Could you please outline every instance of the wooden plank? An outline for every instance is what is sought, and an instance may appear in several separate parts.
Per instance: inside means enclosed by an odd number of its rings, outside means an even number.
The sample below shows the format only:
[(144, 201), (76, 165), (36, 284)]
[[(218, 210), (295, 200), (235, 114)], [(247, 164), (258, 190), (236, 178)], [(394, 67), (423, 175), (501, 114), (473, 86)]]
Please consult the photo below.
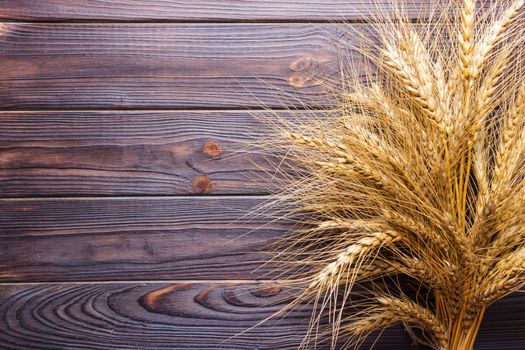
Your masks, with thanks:
[[(5, 19), (54, 20), (170, 20), (197, 21), (277, 20), (358, 20), (378, 14), (377, 7), (388, 10), (391, 6), (392, 1), (360, 0), (276, 0), (269, 1), (253, 0), (238, 1), (234, 0), (166, 0), (162, 1), (154, 0), (94, 0), (84, 1), (62, 0), (3, 0), (0, 5), (0, 18)], [(430, 6), (433, 2), (429, 0), (404, 0), (406, 11), (414, 18), (427, 14)]]
[[(109, 349), (141, 350), (146, 349), (239, 349), (297, 349), (306, 328), (310, 310), (306, 307), (293, 312), (286, 318), (269, 321), (247, 332), (242, 333), (276, 312), (286, 299), (287, 291), (274, 284), (237, 284), (219, 283), (147, 283), (97, 284), (56, 284), (0, 286), (0, 341), (4, 350)], [(525, 341), (525, 300), (523, 296), (514, 295), (499, 302), (487, 312), (476, 345), (476, 350), (509, 349), (522, 349)], [(375, 346), (375, 350), (424, 349), (412, 347), (408, 338), (398, 326), (386, 331)], [(368, 349), (373, 339), (369, 339), (361, 348)], [(322, 345), (317, 349), (321, 350), (329, 348)]]
[(248, 194), (267, 193), (272, 186), (266, 173), (271, 168), (265, 157), (255, 154), (254, 145), (269, 136), (270, 128), (252, 113), (241, 111), (78, 111), (67, 112), (53, 111), (49, 112), (0, 112), (0, 196), (129, 195), (224, 194)]
[[(307, 324), (308, 310), (292, 312), (287, 319), (268, 322), (246, 333), (240, 334), (277, 312), (286, 293), (274, 284), (251, 284), (239, 285), (220, 283), (215, 284), (201, 283), (150, 283), (146, 284), (126, 283), (122, 284), (50, 284), (34, 286), (25, 285), (0, 287), (0, 338), (4, 350), (36, 349), (124, 349), (128, 350), (161, 349), (227, 349), (231, 350), (252, 349), (297, 349)], [(388, 340), (386, 344), (400, 350), (408, 345), (407, 337), (398, 330), (387, 332)], [(373, 349), (392, 349), (383, 344)], [(328, 349), (325, 345), (318, 350)]]
[(217, 108), (278, 107), (285, 105), (327, 105), (326, 97), (321, 94), (326, 89), (321, 82), (335, 74), (338, 66), (337, 37), (344, 35), (342, 29), (336, 25), (322, 24), (150, 24), (139, 23), (63, 24), (3, 23), (0, 38), (0, 109), (46, 109), (171, 108)]
[(61, 281), (177, 279), (181, 280), (212, 279), (253, 279), (270, 278), (280, 271), (273, 266), (261, 267), (268, 258), (263, 252), (289, 229), (289, 225), (282, 221), (271, 220), (271, 211), (267, 210), (256, 215), (247, 214), (266, 201), (264, 197), (215, 197), (157, 197), (33, 199), (0, 200), (0, 267), (0, 282), (15, 281)]

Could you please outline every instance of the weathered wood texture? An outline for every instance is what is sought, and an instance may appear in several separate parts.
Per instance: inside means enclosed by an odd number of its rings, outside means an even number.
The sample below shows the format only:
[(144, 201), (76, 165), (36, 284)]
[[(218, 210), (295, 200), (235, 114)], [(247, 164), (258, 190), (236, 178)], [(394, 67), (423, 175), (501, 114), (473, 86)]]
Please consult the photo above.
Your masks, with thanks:
[[(249, 349), (297, 349), (305, 329), (305, 320), (308, 316), (308, 310), (292, 312), (287, 318), (268, 322), (243, 334), (247, 330), (279, 310), (286, 293), (274, 284), (238, 284), (218, 283), (214, 284), (186, 283), (126, 283), (122, 284), (53, 284), (0, 287), (0, 340), (3, 350), (35, 349), (124, 349), (129, 350), (160, 349), (228, 349), (232, 350)], [(409, 343), (406, 335), (396, 329), (387, 332), (388, 340), (374, 349), (381, 350), (407, 348)], [(318, 350), (328, 349), (322, 346)]]
[(293, 105), (327, 105), (322, 93), (325, 89), (321, 82), (335, 74), (338, 64), (337, 38), (345, 34), (337, 25), (321, 24), (125, 24), (53, 24), (3, 23), (0, 38), (0, 108), (8, 109), (119, 108), (238, 108)]
[(77, 281), (178, 279), (183, 280), (210, 279), (241, 279), (270, 278), (279, 272), (270, 266), (259, 269), (268, 256), (262, 252), (269, 250), (269, 245), (289, 229), (289, 225), (282, 221), (268, 222), (272, 219), (270, 210), (261, 210), (261, 214), (246, 216), (249, 212), (264, 203), (265, 198), (257, 197), (167, 197), (68, 199), (0, 200), (0, 267), (0, 282), (15, 281)]
[[(287, 293), (274, 284), (190, 283), (114, 283), (110, 284), (53, 284), (0, 286), (0, 340), (3, 350), (38, 349), (124, 349), (128, 350), (161, 349), (287, 349), (291, 350), (297, 348), (305, 331), (304, 319), (308, 318), (308, 309), (294, 311), (285, 318), (269, 321), (245, 333), (251, 327), (275, 313), (287, 298)], [(476, 346), (476, 350), (521, 349), (525, 339), (525, 305), (522, 297), (514, 296), (501, 301), (487, 312)], [(375, 346), (374, 350), (412, 349), (408, 336), (396, 327), (386, 331)], [(374, 339), (370, 339), (362, 348), (367, 349)], [(325, 350), (328, 346), (320, 346), (318, 350)]]
[[(271, 171), (266, 156), (257, 155), (254, 145), (270, 133), (270, 127), (252, 113), (239, 111), (85, 111), (53, 112), (0, 112), (0, 196), (92, 195), (163, 195), (186, 194), (244, 194), (267, 193), (272, 187), (266, 172)], [(287, 113), (279, 113), (285, 118)]]
[[(2, 0), (0, 8), (0, 18), (9, 19), (54, 20), (95, 20), (99, 19), (112, 20), (173, 20), (196, 21), (220, 21), (277, 20), (283, 21), (298, 20), (304, 21), (311, 20), (357, 20), (370, 17), (378, 14), (377, 8), (390, 8), (392, 1), (384, 0), (245, 0), (196, 0), (89, 0), (85, 1), (63, 0)], [(425, 15), (433, 1), (427, 0), (406, 0), (405, 10), (416, 19)]]
[[(246, 333), (242, 333), (275, 312), (289, 293), (270, 283), (254, 282), (283, 276), (276, 266), (260, 266), (269, 256), (263, 252), (292, 226), (290, 222), (275, 219), (276, 208), (260, 210), (260, 215), (246, 215), (264, 203), (269, 189), (266, 173), (270, 169), (263, 157), (246, 152), (243, 147), (269, 131), (260, 121), (241, 109), (269, 107), (329, 107), (324, 83), (336, 75), (343, 41), (357, 42), (347, 29), (366, 31), (366, 24), (356, 23), (378, 14), (373, 4), (388, 0), (223, 0), (0, 0), (0, 135), (0, 239), (0, 350), (115, 349), (119, 350), (216, 349), (246, 350), (297, 349), (308, 322), (309, 309), (293, 311), (286, 319), (266, 323)], [(525, 348), (525, 304), (522, 296), (514, 295), (489, 310), (475, 350)], [(400, 328), (387, 329), (374, 350), (409, 349), (410, 341)], [(410, 17), (421, 19), (427, 15), (433, 0), (407, 0)], [(362, 64), (355, 52), (347, 53), (356, 68)], [(353, 24), (339, 25), (327, 23), (347, 19)]]

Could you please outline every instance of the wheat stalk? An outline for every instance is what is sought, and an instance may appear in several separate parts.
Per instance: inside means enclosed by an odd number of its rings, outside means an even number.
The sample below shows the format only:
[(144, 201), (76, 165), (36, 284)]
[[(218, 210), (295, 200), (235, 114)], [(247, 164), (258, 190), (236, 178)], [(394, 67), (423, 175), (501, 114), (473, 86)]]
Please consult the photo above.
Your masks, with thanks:
[(525, 38), (525, 26), (521, 17), (525, 1), (496, 2), (493, 8), (485, 10), (474, 0), (465, 0), (447, 5), (428, 25), (414, 24), (400, 11), (394, 21), (385, 19), (373, 27), (380, 44), (360, 50), (370, 64), (366, 73), (369, 81), (361, 83), (343, 68), (340, 83), (331, 87), (337, 109), (325, 115), (295, 122), (289, 119), (275, 122), (279, 136), (272, 141), (275, 153), (283, 152), (283, 184), (276, 200), (295, 208), (286, 215), (299, 223), (281, 245), (280, 257), (292, 264), (308, 267), (292, 277), (291, 285), (299, 288), (298, 296), (285, 310), (307, 301), (312, 302), (314, 310), (302, 348), (312, 348), (327, 336), (332, 348), (352, 348), (372, 332), (398, 323), (424, 331), (420, 336), (411, 331), (415, 340), (440, 350), (472, 350), (485, 309), (499, 299), (525, 285), (525, 140), (525, 89), (523, 69), (520, 59)]

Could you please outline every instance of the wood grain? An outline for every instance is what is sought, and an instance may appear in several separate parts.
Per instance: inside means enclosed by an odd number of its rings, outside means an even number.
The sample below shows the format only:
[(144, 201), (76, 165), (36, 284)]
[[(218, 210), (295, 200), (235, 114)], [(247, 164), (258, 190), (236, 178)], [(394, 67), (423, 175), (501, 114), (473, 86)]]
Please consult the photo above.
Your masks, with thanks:
[[(324, 106), (328, 104), (323, 83), (337, 72), (338, 46), (346, 31), (337, 25), (321, 24), (312, 25), (302, 24), (126, 24), (55, 24), (3, 23), (0, 38), (0, 109), (42, 109), (191, 108), (231, 108), (299, 106)], [(359, 59), (349, 52), (350, 57), (359, 65)]]
[[(287, 292), (274, 283), (241, 284), (220, 283), (111, 283), (107, 284), (53, 284), (0, 286), (0, 341), (4, 350), (41, 349), (57, 350), (66, 349), (115, 349), (137, 350), (152, 349), (251, 349), (296, 349), (304, 333), (310, 311), (306, 306), (293, 312), (286, 318), (269, 321), (247, 332), (242, 333), (276, 312), (288, 298)], [(522, 296), (514, 295), (499, 302), (487, 312), (476, 346), (476, 350), (521, 349), (525, 339), (525, 304)], [(385, 332), (375, 346), (374, 350), (409, 349), (424, 349), (411, 347), (408, 337), (396, 326)], [(368, 349), (372, 342), (371, 338), (362, 348)], [(320, 346), (319, 350), (327, 349), (327, 346)], [(516, 315), (509, 321), (509, 314)]]
[[(308, 307), (293, 312), (286, 318), (267, 322), (252, 330), (247, 330), (277, 311), (288, 295), (275, 284), (181, 283), (126, 283), (122, 284), (48, 284), (32, 286), (0, 286), (0, 340), (3, 350), (40, 349), (109, 349), (143, 350), (148, 349), (216, 349), (245, 350), (297, 349), (309, 318)], [(397, 330), (386, 332), (386, 341), (373, 349), (379, 350), (408, 348), (407, 336)], [(321, 346), (318, 350), (325, 350), (327, 346)]]
[[(273, 188), (267, 173), (271, 168), (266, 158), (255, 153), (254, 145), (270, 135), (269, 125), (258, 120), (266, 113), (252, 113), (241, 111), (74, 111), (67, 112), (54, 111), (50, 112), (0, 112), (0, 196), (4, 196), (141, 195), (215, 194), (256, 194), (266, 193)], [(280, 113), (284, 119), (287, 113)]]
[(158, 197), (35, 199), (0, 200), (0, 282), (15, 281), (78, 281), (178, 279), (183, 280), (210, 279), (253, 279), (270, 278), (281, 271), (272, 266), (260, 267), (269, 258), (263, 252), (289, 229), (289, 223), (273, 220), (271, 210), (261, 210), (259, 214), (246, 216), (265, 201), (264, 197), (215, 197)]
[[(367, 18), (377, 14), (376, 6), (389, 9), (389, 1), (363, 0), (275, 0), (268, 1), (258, 0), (197, 0), (94, 0), (84, 1), (62, 0), (3, 0), (0, 4), (0, 18), (9, 19), (50, 20), (180, 20), (189, 21), (219, 21), (278, 20), (282, 21), (299, 20), (303, 21), (314, 20), (353, 20)], [(405, 8), (413, 18), (424, 16), (433, 2), (429, 0), (405, 0)]]

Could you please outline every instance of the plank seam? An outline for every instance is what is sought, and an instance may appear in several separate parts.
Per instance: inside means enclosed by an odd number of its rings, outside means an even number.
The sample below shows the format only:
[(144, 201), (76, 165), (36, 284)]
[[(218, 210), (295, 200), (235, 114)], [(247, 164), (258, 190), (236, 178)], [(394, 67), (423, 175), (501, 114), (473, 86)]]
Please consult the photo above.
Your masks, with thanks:
[(212, 280), (209, 279), (205, 280), (114, 280), (116, 281), (109, 280), (99, 281), (95, 280), (91, 281), (42, 281), (22, 282), (24, 281), (16, 282), (0, 282), (0, 287), (13, 286), (41, 285), (52, 284), (88, 285), (93, 284), (103, 285), (114, 284), (206, 284), (211, 284), (216, 283), (221, 284), (254, 284), (277, 283), (282, 283), (291, 282), (288, 280), (266, 280), (268, 279), (254, 280), (250, 279), (244, 280), (230, 280), (226, 279), (222, 280)]
[(69, 196), (65, 195), (57, 196), (50, 196), (12, 197), (0, 197), (0, 201), (8, 202), (9, 201), (25, 201), (30, 200), (34, 201), (57, 200), (72, 200), (70, 201), (79, 200), (108, 200), (115, 199), (126, 200), (149, 199), (151, 200), (160, 199), (164, 200), (169, 199), (194, 199), (199, 200), (200, 197), (203, 200), (212, 198), (217, 200), (235, 197), (241, 197), (244, 199), (259, 199), (271, 196), (271, 194), (259, 194), (255, 193), (247, 194), (238, 193), (226, 194), (219, 194), (207, 193), (209, 194), (191, 195), (184, 194), (178, 195), (121, 195), (123, 196), (115, 195), (102, 196), (100, 195), (73, 195)]
[(310, 111), (314, 110), (323, 111), (333, 110), (334, 106), (329, 106), (325, 107), (321, 106), (314, 106), (305, 108), (301, 107), (289, 106), (283, 105), (283, 108), (272, 108), (253, 106), (242, 108), (203, 106), (189, 107), (153, 107), (149, 108), (145, 106), (139, 107), (129, 108), (106, 106), (97, 107), (95, 106), (87, 108), (84, 107), (80, 108), (68, 107), (63, 109), (54, 107), (50, 108), (46, 108), (45, 106), (37, 108), (18, 108), (2, 109), (0, 113), (11, 112), (9, 113), (20, 112), (86, 112), (109, 111), (130, 111), (144, 111), (173, 112), (186, 111), (191, 112), (208, 111), (213, 112), (217, 111), (226, 112), (230, 111), (243, 112), (248, 112), (252, 111), (256, 112), (263, 111), (288, 111), (291, 109), (298, 112), (305, 111)]
[[(182, 19), (139, 19), (135, 20), (103, 19), (80, 19), (76, 18), (52, 19), (37, 18), (31, 19), (1, 18), (0, 23), (38, 24), (358, 24), (381, 23), (385, 23), (385, 21), (366, 19), (313, 19), (293, 19), (295, 18), (283, 19), (212, 19), (214, 18), (200, 20)], [(411, 19), (412, 23), (420, 23), (431, 22), (429, 17), (420, 17)]]

